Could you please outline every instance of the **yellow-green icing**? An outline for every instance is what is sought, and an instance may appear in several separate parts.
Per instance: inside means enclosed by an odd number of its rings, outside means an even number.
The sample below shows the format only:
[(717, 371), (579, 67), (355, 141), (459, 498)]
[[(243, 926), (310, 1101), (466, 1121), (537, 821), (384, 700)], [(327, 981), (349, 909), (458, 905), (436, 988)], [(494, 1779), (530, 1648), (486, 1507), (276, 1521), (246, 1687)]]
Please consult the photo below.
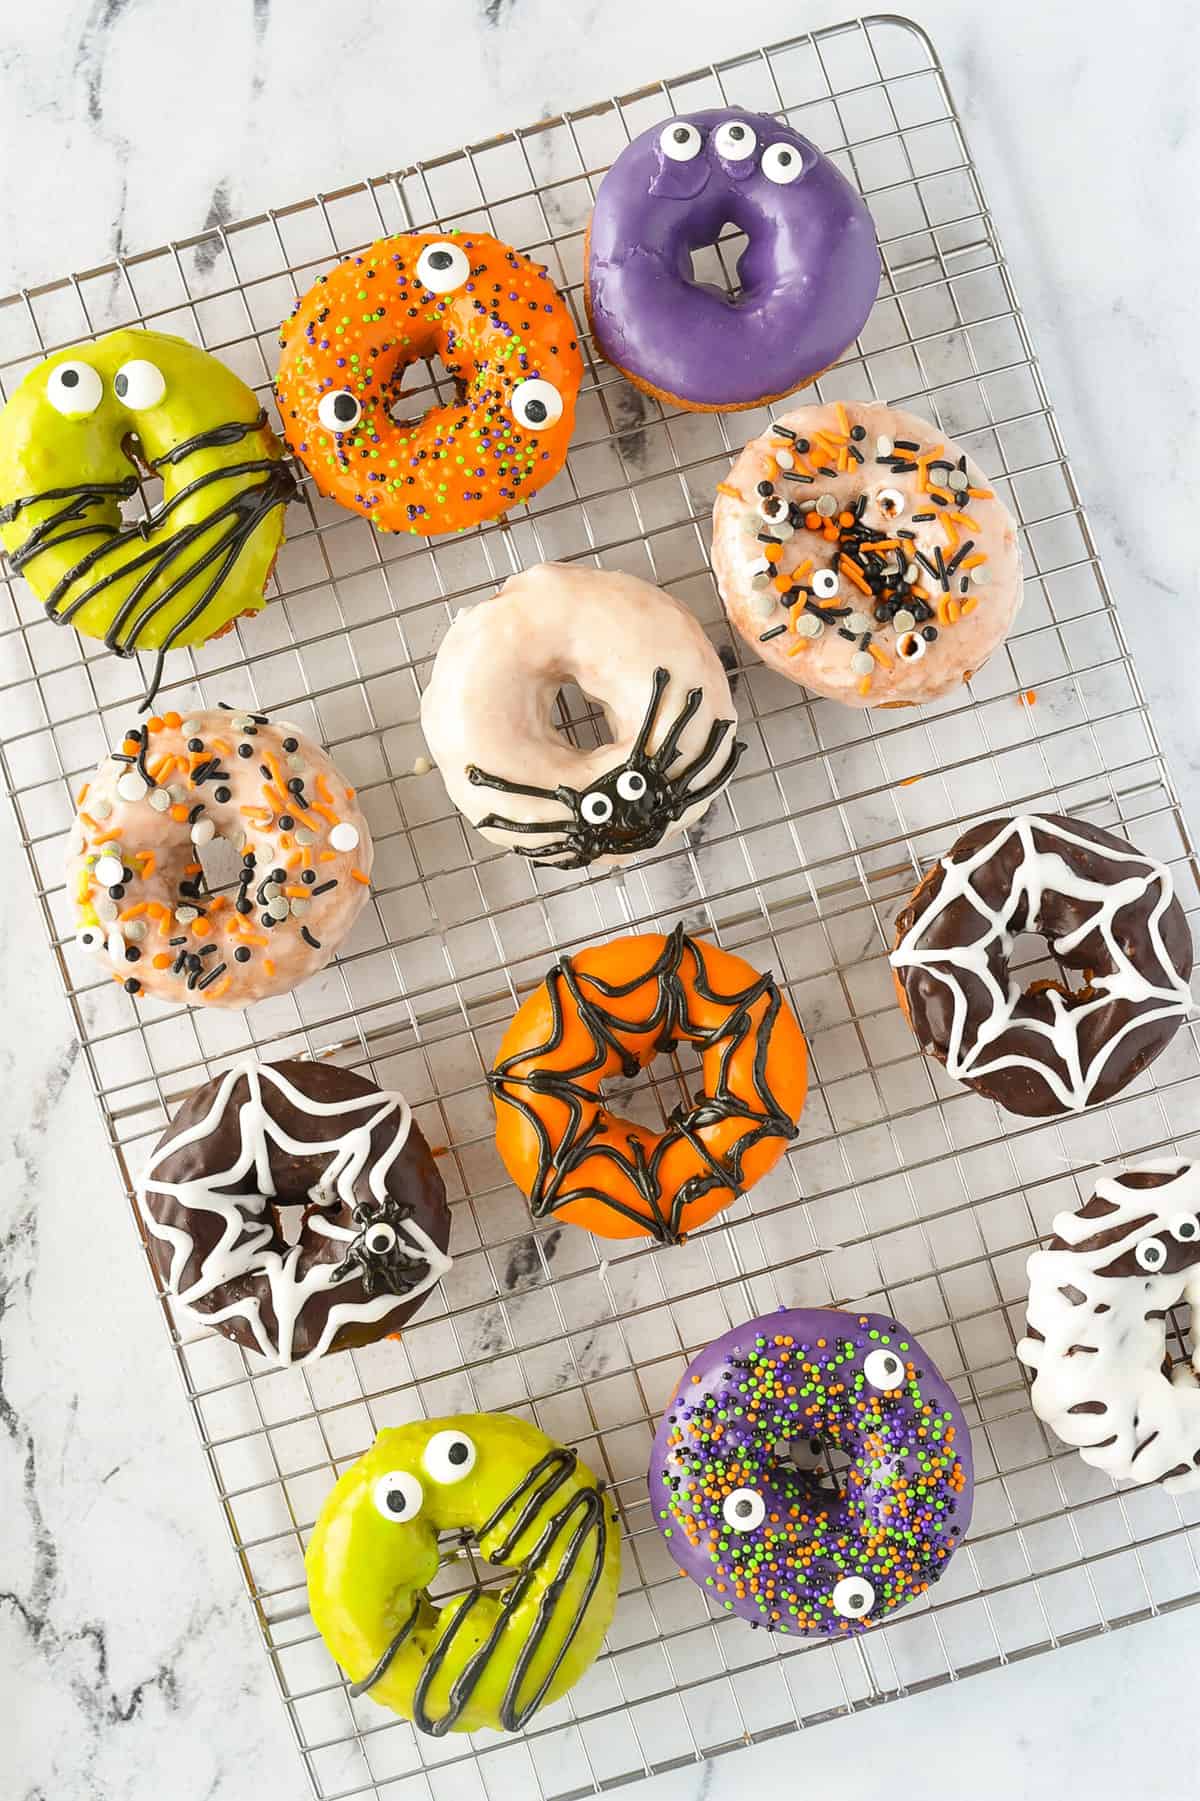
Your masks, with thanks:
[[(295, 484), (252, 390), (218, 360), (180, 337), (127, 328), (58, 353), (30, 370), (0, 415), (0, 539), (53, 619), (104, 641), (120, 654), (203, 643), (241, 614), (262, 608), (264, 586), (283, 537), (283, 510)], [(164, 495), (149, 517), (122, 522), (121, 501), (136, 492), (138, 465), (161, 475)], [(89, 409), (64, 417), (61, 404)]]
[[(342, 1476), (322, 1507), (306, 1556), (310, 1611), (330, 1651), (355, 1685), (426, 1732), (520, 1729), (539, 1707), (559, 1697), (583, 1674), (599, 1650), (615, 1606), (621, 1556), (615, 1510), (586, 1466), (534, 1426), (505, 1414), (465, 1414), (382, 1430), (369, 1452)], [(440, 1606), (426, 1592), (440, 1569), (438, 1534), (470, 1534), (477, 1559), (517, 1571), (510, 1582), (466, 1589)], [(474, 1463), (460, 1476), (447, 1447), (470, 1445)], [(404, 1513), (398, 1521), (393, 1504), (403, 1487)], [(469, 1584), (470, 1563), (461, 1562), (463, 1585)]]

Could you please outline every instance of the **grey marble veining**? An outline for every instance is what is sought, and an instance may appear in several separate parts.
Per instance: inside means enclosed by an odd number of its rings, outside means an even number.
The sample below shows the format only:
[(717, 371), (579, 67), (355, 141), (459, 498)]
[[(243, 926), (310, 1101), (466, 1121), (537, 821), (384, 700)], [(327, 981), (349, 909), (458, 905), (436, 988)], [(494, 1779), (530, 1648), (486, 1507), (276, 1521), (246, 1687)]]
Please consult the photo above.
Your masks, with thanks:
[[(0, 1094), (0, 1792), (6, 1801), (293, 1800), (306, 1786), (216, 1506), (22, 868), (0, 891)], [(37, 281), (349, 180), (839, 16), (841, 6), (659, 1), (444, 0), (426, 17), (381, 0), (334, 8), (306, 0), (45, 0), (10, 12), (0, 29), (0, 289)], [(1200, 245), (1192, 219), (1200, 175), (1200, 16), (1182, 0), (1148, 0), (1132, 22), (1118, 0), (1011, 0), (967, 13), (916, 5), (935, 36), (959, 103), (1159, 729), (1193, 820), (1200, 816), (1192, 501), (1200, 416), (1192, 343)], [(731, 1800), (752, 1782), (794, 1794), (797, 1780), (850, 1796), (885, 1793), (895, 1768), (917, 1769), (941, 1734), (998, 1750), (971, 1758), (970, 1795), (1043, 1798), (1076, 1781), (1099, 1801), (1129, 1790), (1182, 1801), (1198, 1754), (1196, 1719), (1179, 1680), (1193, 1629), (1188, 1615), (715, 1764), (679, 1772), (645, 1790), (665, 1801)], [(5, 870), (18, 868), (10, 820), (0, 822)]]

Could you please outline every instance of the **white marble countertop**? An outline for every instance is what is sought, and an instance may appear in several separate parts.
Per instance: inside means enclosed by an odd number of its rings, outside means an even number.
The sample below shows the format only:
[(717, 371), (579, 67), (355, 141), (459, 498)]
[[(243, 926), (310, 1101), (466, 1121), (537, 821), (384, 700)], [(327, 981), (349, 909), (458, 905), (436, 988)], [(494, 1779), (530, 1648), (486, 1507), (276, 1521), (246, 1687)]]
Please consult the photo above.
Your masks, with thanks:
[[(284, 1800), (307, 1791), (186, 1413), (22, 871), (0, 889), (0, 1095), (0, 1789), (7, 1801)], [(841, 6), (632, 0), (444, 0), (426, 16), (376, 0), (333, 9), (310, 0), (43, 0), (0, 27), (0, 292), (347, 181), (843, 15)], [(1143, 0), (1134, 23), (1119, 0), (1010, 0), (984, 10), (912, 5), (935, 36), (969, 134), (1134, 652), (1191, 819), (1200, 818), (1197, 681), (1189, 638), (1194, 597), (1194, 469), (1200, 408), (1192, 345), (1200, 266), (1193, 199), (1200, 186), (1200, 117), (1192, 74), (1200, 61), (1200, 17), (1187, 0)], [(646, 1801), (730, 1799), (752, 1781), (793, 1794), (800, 1760), (806, 1787), (864, 1797), (928, 1767), (925, 1788), (951, 1780), (979, 1801), (1049, 1796), (1071, 1783), (1101, 1801), (1132, 1789), (1173, 1800), (1193, 1790), (1200, 1740), (1187, 1682), (1196, 1616), (1185, 1613), (843, 1722), (647, 1784)], [(1129, 446), (1152, 443), (1158, 455), (1131, 480)], [(18, 867), (9, 818), (0, 814), (4, 867)]]

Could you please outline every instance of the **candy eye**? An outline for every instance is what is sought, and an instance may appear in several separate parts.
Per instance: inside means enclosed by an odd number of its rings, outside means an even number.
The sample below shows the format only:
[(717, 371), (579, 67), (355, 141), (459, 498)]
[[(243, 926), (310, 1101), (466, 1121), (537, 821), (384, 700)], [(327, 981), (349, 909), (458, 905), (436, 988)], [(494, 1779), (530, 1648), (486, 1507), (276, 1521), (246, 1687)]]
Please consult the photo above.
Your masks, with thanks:
[(1169, 1223), (1169, 1228), (1173, 1237), (1179, 1242), (1188, 1243), (1196, 1242), (1200, 1235), (1200, 1224), (1195, 1216), (1183, 1214), (1174, 1217)]
[(912, 631), (903, 634), (897, 639), (896, 648), (899, 655), (906, 660), (915, 660), (924, 655), (927, 649), (927, 644), (923, 636)]
[(633, 770), (627, 770), (618, 776), (616, 784), (618, 796), (628, 801), (640, 799), (646, 793), (647, 784), (643, 775)]
[(143, 359), (136, 359), (124, 364), (113, 379), (114, 394), (131, 410), (144, 410), (155, 406), (162, 400), (166, 386), (164, 375), (153, 363)]
[(1167, 1255), (1166, 1247), (1159, 1239), (1149, 1238), (1140, 1242), (1135, 1249), (1135, 1260), (1143, 1270), (1152, 1273), (1162, 1269), (1166, 1261)]
[(372, 1497), (377, 1510), (388, 1522), (405, 1523), (419, 1515), (423, 1501), (423, 1490), (417, 1478), (407, 1471), (395, 1471), (381, 1477), (373, 1484)]
[(95, 927), (85, 927), (78, 932), (77, 942), (81, 949), (89, 953), (98, 953), (104, 945), (104, 934)]
[(903, 494), (894, 488), (882, 488), (877, 495), (877, 503), (884, 516), (889, 518), (901, 515), (904, 510), (905, 503)]
[(831, 1600), (834, 1611), (842, 1617), (852, 1619), (863, 1617), (874, 1603), (875, 1595), (873, 1587), (864, 1577), (847, 1577), (839, 1581), (832, 1592)]
[(477, 1455), (475, 1443), (461, 1431), (445, 1430), (435, 1434), (430, 1440), (423, 1455), (423, 1465), (431, 1479), (442, 1484), (456, 1483), (468, 1475), (475, 1466)]
[(760, 517), (768, 523), (775, 523), (787, 517), (788, 509), (788, 504), (782, 496), (774, 494), (768, 494), (760, 498), (757, 504), (757, 511)]
[(796, 181), (803, 172), (803, 160), (799, 151), (787, 143), (778, 142), (766, 147), (760, 165), (761, 171), (769, 180), (778, 185), (787, 185)]
[(697, 127), (683, 121), (675, 121), (664, 128), (659, 139), (660, 147), (664, 155), (672, 161), (685, 162), (693, 160), (701, 150), (702, 140)]
[(594, 793), (584, 797), (580, 808), (583, 818), (589, 823), (599, 825), (611, 819), (613, 812), (612, 801), (603, 793)]
[(555, 424), (562, 416), (563, 404), (559, 391), (549, 382), (539, 379), (531, 379), (519, 383), (513, 392), (510, 401), (510, 410), (518, 423), (535, 432), (547, 429)]
[(730, 121), (719, 127), (714, 137), (714, 147), (719, 154), (729, 160), (742, 161), (752, 156), (757, 146), (756, 134), (749, 126), (739, 121)]
[(463, 286), (470, 274), (470, 263), (463, 250), (454, 243), (440, 242), (426, 247), (422, 252), (416, 266), (416, 278), (433, 293), (444, 293)]
[(95, 411), (103, 396), (103, 384), (99, 373), (89, 364), (77, 361), (60, 363), (50, 374), (46, 390), (47, 398), (56, 411), (66, 417), (84, 417)]
[(326, 428), (336, 433), (344, 432), (352, 428), (360, 419), (362, 410), (359, 402), (347, 389), (327, 391), (322, 397), (318, 407), (318, 418)]
[(886, 1392), (895, 1390), (901, 1385), (905, 1373), (903, 1361), (894, 1353), (886, 1349), (880, 1348), (869, 1353), (863, 1364), (863, 1374), (868, 1384), (875, 1389)]
[(370, 1226), (366, 1232), (363, 1239), (364, 1247), (370, 1253), (381, 1256), (386, 1254), (395, 1246), (397, 1239), (396, 1231), (389, 1223), (381, 1221)]
[(839, 578), (834, 570), (826, 568), (816, 571), (811, 579), (811, 585), (814, 595), (821, 599), (831, 599), (839, 593)]
[(726, 1523), (735, 1531), (746, 1532), (756, 1529), (765, 1518), (766, 1508), (762, 1496), (755, 1491), (747, 1488), (740, 1488), (731, 1492), (722, 1502), (722, 1515)]

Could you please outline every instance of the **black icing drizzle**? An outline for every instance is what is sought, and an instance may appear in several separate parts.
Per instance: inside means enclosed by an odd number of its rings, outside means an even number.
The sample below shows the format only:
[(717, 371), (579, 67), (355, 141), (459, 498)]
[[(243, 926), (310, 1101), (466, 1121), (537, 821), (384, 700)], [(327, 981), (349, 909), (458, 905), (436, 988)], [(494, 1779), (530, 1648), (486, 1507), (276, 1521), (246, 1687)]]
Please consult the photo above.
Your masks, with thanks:
[[(517, 1052), (496, 1065), (488, 1078), (494, 1097), (517, 1110), (535, 1132), (539, 1162), (528, 1202), (534, 1218), (545, 1218), (576, 1199), (592, 1199), (646, 1228), (659, 1243), (680, 1243), (684, 1209), (717, 1186), (741, 1190), (746, 1152), (767, 1137), (793, 1138), (797, 1122), (778, 1104), (767, 1079), (767, 1063), (774, 1024), (785, 1002), (772, 974), (759, 975), (746, 990), (722, 995), (709, 987), (701, 950), (680, 924), (673, 929), (656, 963), (624, 984), (609, 983), (594, 974), (577, 975), (569, 959), (561, 959), (545, 977), (553, 1019), (546, 1043)], [(630, 1024), (583, 992), (583, 983), (606, 1000), (622, 999), (652, 979), (658, 985), (653, 1009), (636, 1029), (657, 1032), (655, 1050), (667, 1050), (681, 1037), (704, 1049), (721, 1046), (720, 1068), (714, 1089), (688, 1108), (679, 1105), (648, 1160), (638, 1140), (630, 1140), (627, 1152), (611, 1142), (598, 1142), (606, 1121), (602, 1112), (583, 1125), (584, 1111), (595, 1106), (596, 1094), (577, 1081), (603, 1067), (609, 1051), (615, 1051), (628, 1078), (641, 1067), (613, 1034)], [(559, 1047), (564, 1035), (563, 989), (593, 1040), (587, 1060), (565, 1071), (531, 1068), (527, 1074), (515, 1074), (516, 1063), (531, 1064)], [(613, 1162), (645, 1201), (649, 1217), (600, 1188), (571, 1185), (570, 1175), (583, 1159), (594, 1154)], [(754, 1027), (749, 1010), (765, 994), (769, 1001), (757, 1031), (753, 1069), (754, 1091), (763, 1112), (755, 1113), (728, 1088), (727, 1074), (731, 1060)], [(680, 1186), (666, 1209), (663, 1204), (660, 1167), (668, 1152), (682, 1137), (707, 1164), (707, 1173), (694, 1175)], [(692, 1021), (680, 973), (686, 956), (694, 963), (696, 992), (705, 1000), (733, 1009), (722, 1025), (704, 1030)], [(746, 1120), (747, 1130), (720, 1159), (712, 1155), (698, 1135), (701, 1128), (729, 1119)], [(567, 1107), (569, 1118), (557, 1150), (531, 1097), (548, 1093)]]
[[(519, 1607), (527, 1600), (568, 1526), (572, 1530), (557, 1570), (545, 1588), (509, 1678), (500, 1709), (501, 1724), (506, 1731), (520, 1731), (542, 1703), (581, 1626), (604, 1569), (610, 1527), (600, 1486), (581, 1488), (550, 1514), (514, 1582), (504, 1593), (492, 1628), (452, 1683), (447, 1711), (436, 1719), (428, 1710), (429, 1692), (484, 1592), (478, 1587), (467, 1596), (427, 1660), (414, 1690), (413, 1723), (429, 1736), (441, 1737), (453, 1728), (470, 1703)], [(487, 1556), (491, 1564), (506, 1564), (523, 1534), (536, 1524), (551, 1500), (577, 1467), (576, 1452), (556, 1446), (533, 1466), (475, 1533), (477, 1542), (496, 1529), (516, 1509), (504, 1537)], [(574, 1618), (541, 1682), (522, 1704), (521, 1689), (557, 1612), (559, 1601), (590, 1545), (591, 1563)], [(369, 1675), (350, 1686), (351, 1695), (362, 1695), (380, 1680), (416, 1627), (423, 1596), (417, 1596), (413, 1609)]]
[[(204, 571), (215, 564), (213, 576), (189, 610), (172, 626), (157, 649), (154, 670), (141, 704), (148, 707), (161, 682), (165, 654), (211, 605), (258, 525), (276, 507), (285, 506), (298, 492), (289, 466), (278, 459), (264, 458), (224, 465), (194, 478), (145, 519), (117, 527), (99, 523), (79, 524), (90, 508), (110, 498), (129, 499), (139, 486), (135, 475), (116, 482), (78, 484), (15, 499), (0, 509), (0, 524), (12, 523), (26, 507), (55, 500), (67, 503), (34, 526), (23, 544), (9, 555), (13, 568), (19, 571), (46, 550), (81, 536), (105, 533), (105, 541), (86, 552), (43, 600), (46, 615), (56, 624), (69, 625), (81, 609), (107, 587), (140, 569), (145, 571), (117, 611), (102, 641), (120, 657), (134, 656), (148, 623)], [(204, 518), (169, 534), (157, 545), (149, 542), (169, 521), (176, 508), (213, 483), (256, 475), (264, 477), (229, 497)], [(153, 469), (182, 462), (199, 450), (229, 447), (266, 425), (265, 410), (251, 422), (227, 422), (182, 441), (148, 465)], [(146, 606), (141, 604), (163, 571), (187, 553), (199, 538), (227, 519), (232, 525)], [(73, 595), (77, 583), (108, 559), (140, 541), (148, 546)]]

